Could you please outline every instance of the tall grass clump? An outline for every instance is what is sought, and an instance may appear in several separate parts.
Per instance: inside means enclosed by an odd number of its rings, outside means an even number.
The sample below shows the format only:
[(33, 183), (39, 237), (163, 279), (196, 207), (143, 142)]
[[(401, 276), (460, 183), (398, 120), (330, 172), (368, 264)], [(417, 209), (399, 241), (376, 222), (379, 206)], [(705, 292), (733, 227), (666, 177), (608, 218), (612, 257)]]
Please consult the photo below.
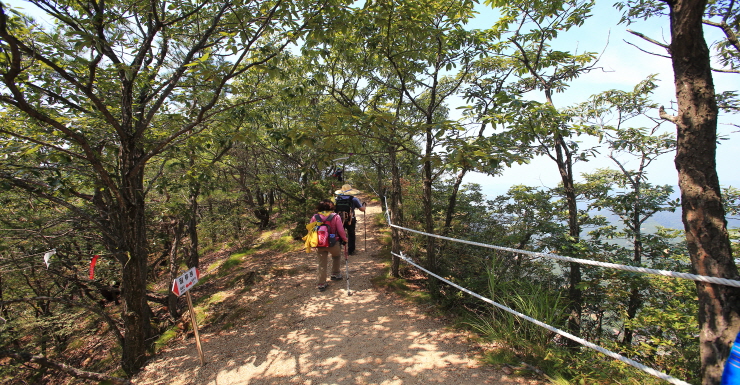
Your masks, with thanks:
[[(558, 291), (552, 290), (543, 284), (526, 280), (503, 280), (497, 276), (493, 269), (487, 271), (489, 286), (489, 293), (492, 300), (502, 305), (545, 323), (559, 328), (563, 326), (567, 312), (567, 302)], [(486, 314), (480, 316), (471, 324), (477, 331), (490, 340), (501, 342), (522, 353), (529, 355), (540, 355), (553, 343), (555, 334), (533, 323), (504, 310), (495, 307)]]
[[(648, 375), (639, 370), (584, 347), (574, 349), (565, 347), (563, 337), (531, 322), (492, 305), (490, 310), (480, 314), (468, 324), (485, 339), (496, 343), (497, 349), (487, 352), (483, 359), (486, 363), (494, 365), (505, 365), (527, 369), (535, 368), (553, 383), (562, 384), (612, 384), (616, 379), (625, 384), (659, 384), (659, 380)], [(543, 283), (524, 278), (517, 279), (496, 273), (496, 269), (489, 269), (487, 273), (490, 299), (500, 304), (532, 318), (562, 330), (566, 329), (568, 314), (568, 304), (567, 299), (562, 291)]]

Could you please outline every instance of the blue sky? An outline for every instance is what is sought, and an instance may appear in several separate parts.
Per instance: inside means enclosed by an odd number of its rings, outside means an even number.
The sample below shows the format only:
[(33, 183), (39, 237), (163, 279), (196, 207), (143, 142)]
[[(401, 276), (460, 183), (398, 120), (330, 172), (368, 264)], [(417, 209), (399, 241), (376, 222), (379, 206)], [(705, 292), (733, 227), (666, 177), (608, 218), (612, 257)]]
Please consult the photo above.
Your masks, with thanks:
[[(668, 42), (670, 34), (667, 18), (635, 23), (629, 26), (618, 24), (622, 12), (612, 7), (613, 1), (598, 1), (592, 16), (582, 27), (561, 34), (552, 45), (562, 50), (604, 52), (598, 65), (603, 66), (606, 72), (596, 71), (584, 75), (572, 83), (568, 90), (553, 97), (557, 108), (561, 108), (585, 101), (592, 95), (611, 89), (631, 90), (635, 84), (651, 74), (658, 74), (659, 86), (653, 97), (654, 101), (669, 107), (675, 99), (675, 90), (673, 86), (673, 75), (670, 60), (647, 54), (628, 44), (625, 40), (636, 44), (649, 51), (664, 54), (665, 51), (627, 32), (628, 28), (645, 34), (656, 40)], [(514, 167), (505, 171), (502, 176), (496, 177), (473, 175), (465, 182), (482, 184), (484, 193), (495, 196), (506, 192), (509, 187), (516, 184), (554, 187), (560, 180), (555, 164), (550, 159), (535, 159), (529, 164)], [(733, 164), (740, 149), (740, 134), (731, 132), (739, 129), (726, 125), (730, 122), (738, 122), (738, 115), (722, 115), (720, 119), (719, 133), (730, 137), (717, 148), (717, 165), (720, 181), (723, 186), (740, 186), (740, 176)], [(673, 163), (674, 153), (669, 153), (655, 161), (648, 170), (651, 183), (677, 185), (677, 173)], [(740, 89), (740, 74), (714, 74), (716, 92)], [(484, 6), (478, 6), (479, 15), (469, 26), (473, 28), (489, 28), (495, 20), (495, 12)], [(575, 167), (576, 173), (589, 172), (597, 168), (606, 167), (614, 168), (612, 162), (603, 157), (584, 163), (577, 163)], [(708, 43), (718, 40), (720, 35), (714, 28), (708, 29), (705, 25), (705, 35)], [(661, 126), (664, 130), (675, 132), (675, 126), (666, 122)]]

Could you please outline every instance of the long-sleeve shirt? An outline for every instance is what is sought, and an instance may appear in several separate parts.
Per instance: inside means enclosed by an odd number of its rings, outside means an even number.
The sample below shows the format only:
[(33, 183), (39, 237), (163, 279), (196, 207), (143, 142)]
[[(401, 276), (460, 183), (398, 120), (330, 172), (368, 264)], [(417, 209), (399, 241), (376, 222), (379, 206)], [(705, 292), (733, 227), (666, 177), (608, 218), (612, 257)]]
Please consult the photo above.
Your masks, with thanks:
[[(342, 221), (339, 215), (334, 215), (329, 225), (330, 229), (330, 233), (338, 235), (343, 242), (347, 242), (348, 240)], [(326, 218), (333, 212), (321, 212), (317, 214), (321, 217), (322, 222), (326, 220)], [(316, 222), (316, 218), (315, 215), (311, 217), (310, 223)]]

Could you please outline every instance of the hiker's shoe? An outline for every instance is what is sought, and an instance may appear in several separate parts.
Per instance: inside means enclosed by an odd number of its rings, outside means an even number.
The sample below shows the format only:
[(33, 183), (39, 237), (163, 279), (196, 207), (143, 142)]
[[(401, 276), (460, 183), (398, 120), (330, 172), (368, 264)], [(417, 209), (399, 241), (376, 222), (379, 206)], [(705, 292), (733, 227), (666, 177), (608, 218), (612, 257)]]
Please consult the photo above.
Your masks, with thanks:
[(318, 286), (318, 290), (321, 292), (325, 291), (328, 286), (329, 285), (325, 283), (323, 284), (319, 284)]
[(333, 281), (341, 281), (343, 278), (340, 273), (340, 275), (331, 275), (330, 279)]

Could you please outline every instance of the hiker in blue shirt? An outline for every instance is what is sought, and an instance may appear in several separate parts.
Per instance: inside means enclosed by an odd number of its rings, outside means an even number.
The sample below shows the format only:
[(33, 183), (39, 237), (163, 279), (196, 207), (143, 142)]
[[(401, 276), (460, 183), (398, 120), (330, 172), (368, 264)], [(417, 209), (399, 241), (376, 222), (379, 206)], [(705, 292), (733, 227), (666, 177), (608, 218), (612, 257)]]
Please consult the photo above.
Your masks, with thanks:
[(350, 184), (344, 184), (340, 190), (336, 190), (335, 193), (337, 196), (335, 199), (335, 210), (342, 218), (347, 235), (348, 241), (348, 254), (353, 255), (355, 251), (356, 231), (355, 233), (357, 221), (355, 215), (355, 208), (365, 213), (365, 207), (355, 195), (360, 194), (360, 191), (352, 188)]

